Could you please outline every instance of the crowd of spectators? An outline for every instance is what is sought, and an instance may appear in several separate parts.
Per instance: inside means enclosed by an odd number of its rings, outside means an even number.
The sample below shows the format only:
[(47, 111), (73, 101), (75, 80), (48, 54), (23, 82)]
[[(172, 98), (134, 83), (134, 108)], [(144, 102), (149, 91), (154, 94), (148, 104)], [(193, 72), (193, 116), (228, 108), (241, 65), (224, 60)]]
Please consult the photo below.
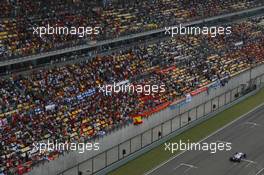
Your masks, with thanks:
[[(258, 64), (264, 63), (264, 17), (260, 17), (241, 22), (232, 24), (232, 35), (220, 35), (214, 38), (207, 36), (180, 36), (156, 43), (140, 45), (105, 56), (100, 56), (78, 63), (53, 68), (34, 71), (30, 74), (23, 75), (19, 74), (0, 79), (0, 163), (1, 171), (5, 174), (21, 174), (37, 163), (42, 161), (55, 159), (61, 152), (38, 152), (32, 145), (49, 139), (61, 142), (82, 142), (103, 135), (120, 126), (131, 123), (133, 116), (151, 108), (156, 107), (166, 102), (176, 100), (188, 93), (224, 77), (229, 77)], [(133, 84), (150, 85), (165, 85), (165, 92), (146, 95), (142, 93), (114, 93), (106, 95), (98, 90), (98, 86), (128, 80)]]
[[(0, 6), (0, 60), (3, 60), (21, 56), (25, 56), (87, 43), (92, 40), (102, 40), (155, 29), (190, 21), (246, 9), (258, 6), (262, 4), (263, 0), (227, 0), (223, 1), (215, 0), (198, 1), (194, 0), (183, 1), (163, 0), (145, 0), (127, 4), (116, 4), (105, 6), (96, 6), (87, 1), (76, 0), (72, 1), (60, 0), (55, 1), (51, 0), (14, 0), (2, 0)], [(77, 35), (64, 35), (58, 34), (41, 36), (33, 34), (36, 27), (47, 27), (47, 25), (61, 27), (99, 27), (101, 32), (97, 35), (93, 34), (82, 38)]]

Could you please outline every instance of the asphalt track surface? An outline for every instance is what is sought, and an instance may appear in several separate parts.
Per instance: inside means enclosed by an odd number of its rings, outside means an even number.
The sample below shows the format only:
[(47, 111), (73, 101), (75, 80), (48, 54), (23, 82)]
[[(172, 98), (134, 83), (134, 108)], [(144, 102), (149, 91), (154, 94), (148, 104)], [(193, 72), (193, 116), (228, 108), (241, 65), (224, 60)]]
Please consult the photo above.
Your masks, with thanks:
[[(213, 154), (208, 151), (187, 151), (172, 159), (166, 163), (145, 174), (152, 175), (264, 175), (264, 108), (263, 106), (245, 116), (223, 129), (204, 140), (200, 143), (207, 142), (207, 143), (218, 142), (232, 142), (232, 147), (231, 151), (219, 151)], [(230, 162), (229, 159), (235, 152), (243, 152), (247, 154), (247, 158), (239, 163)]]

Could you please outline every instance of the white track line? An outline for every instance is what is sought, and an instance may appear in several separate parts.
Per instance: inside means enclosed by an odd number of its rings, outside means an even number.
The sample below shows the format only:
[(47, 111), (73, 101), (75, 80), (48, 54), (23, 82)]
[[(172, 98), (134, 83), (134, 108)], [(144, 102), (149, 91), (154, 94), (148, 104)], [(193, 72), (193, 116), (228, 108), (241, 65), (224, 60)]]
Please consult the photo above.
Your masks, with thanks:
[(198, 168), (195, 166), (190, 164), (182, 163), (180, 164), (191, 168)]
[[(264, 103), (263, 103), (258, 106), (254, 108), (245, 114), (244, 114), (240, 117), (227, 124), (221, 128), (209, 135), (202, 139), (197, 143), (199, 143), (209, 138), (214, 135), (223, 130), (234, 123), (245, 117), (249, 114), (253, 112), (259, 108), (263, 107), (264, 105)], [(155, 171), (169, 162), (185, 153), (188, 150), (184, 150), (186, 151), (180, 152), (180, 153), (176, 155), (164, 162), (159, 165), (151, 170), (145, 173), (144, 174), (144, 175), (148, 175)]]
[(179, 165), (172, 169), (174, 169), (175, 170), (181, 167), (183, 165), (181, 164)]
[(244, 124), (255, 125), (253, 126), (259, 125), (257, 123), (253, 122), (247, 122)]
[(253, 164), (257, 164), (257, 163), (251, 160), (243, 159), (240, 160)]
[(256, 126), (261, 126), (263, 125), (252, 122), (245, 122), (245, 124), (252, 125), (253, 127)]
[(245, 166), (247, 167), (253, 164), (257, 165), (256, 164), (258, 163), (251, 160), (243, 159), (241, 159), (242, 161), (247, 162), (249, 163)]
[(259, 175), (264, 169), (263, 167), (262, 169), (257, 172), (256, 175)]
[[(188, 167), (187, 170), (188, 171), (190, 169), (195, 168), (199, 168), (195, 166), (190, 164), (182, 163), (180, 164), (174, 168), (173, 169), (175, 170), (183, 166)], [(185, 169), (184, 173), (186, 171)]]

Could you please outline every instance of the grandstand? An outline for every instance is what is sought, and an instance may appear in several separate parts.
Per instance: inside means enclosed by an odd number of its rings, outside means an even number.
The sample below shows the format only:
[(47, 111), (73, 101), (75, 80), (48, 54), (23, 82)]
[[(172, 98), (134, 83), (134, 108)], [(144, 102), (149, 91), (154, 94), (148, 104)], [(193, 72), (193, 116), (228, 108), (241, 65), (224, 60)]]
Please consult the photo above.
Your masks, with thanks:
[[(33, 1), (24, 0), (14, 3), (7, 1), (1, 4), (0, 8), (2, 12), (1, 19), (0, 35), (2, 44), (2, 51), (0, 55), (2, 59), (8, 59), (16, 57), (30, 55), (67, 47), (71, 46), (84, 44), (92, 40), (102, 40), (155, 29), (208, 17), (260, 6), (263, 2), (259, 0), (230, 1), (220, 1), (214, 0), (194, 2), (190, 1), (182, 2), (175, 2), (170, 0), (164, 1), (140, 1), (129, 6), (123, 5), (112, 5), (104, 7), (94, 5), (89, 2), (77, 1), (70, 3), (64, 0), (56, 1), (44, 1), (40, 0), (32, 2)], [(54, 26), (84, 26), (99, 27), (101, 30), (100, 35), (91, 35), (81, 38), (77, 36), (67, 35), (46, 35), (41, 38), (37, 35), (32, 35), (34, 26), (47, 26), (48, 24)]]
[[(54, 140), (61, 142), (77, 142), (92, 141), (99, 137), (107, 137), (107, 133), (134, 123), (133, 116), (149, 117), (155, 109), (163, 109), (194, 91), (219, 80), (222, 87), (234, 76), (244, 71), (264, 63), (264, 14), (256, 16), (226, 24), (232, 26), (232, 35), (220, 35), (213, 37), (200, 35), (194, 36), (179, 36), (172, 38), (156, 38), (152, 41), (138, 42), (130, 47), (121, 47), (117, 51), (102, 53), (98, 52), (88, 53), (79, 52), (58, 57), (60, 63), (52, 66), (38, 68), (35, 62), (30, 63), (30, 72), (9, 73), (0, 78), (0, 174), (26, 174), (33, 168), (48, 160), (54, 160), (64, 153), (60, 151), (46, 152), (41, 153), (34, 149), (33, 145), (41, 141)], [(5, 0), (0, 6), (0, 63), (17, 58), (21, 58), (47, 52), (79, 45), (84, 45), (91, 41), (97, 42), (159, 29), (164, 27), (248, 9), (264, 5), (262, 0), (234, 0), (220, 1), (216, 0), (198, 1), (148, 0), (136, 1), (130, 5), (115, 3), (103, 6), (99, 3), (79, 0), (69, 2), (64, 0), (55, 1), (45, 0), (28, 1), (30, 0), (12, 1)], [(100, 34), (87, 36), (83, 38), (69, 35), (46, 35), (42, 37), (33, 34), (33, 27), (49, 25), (57, 26), (83, 26), (100, 27)], [(104, 85), (127, 81), (135, 85), (165, 85), (165, 92), (148, 94), (138, 93), (122, 93), (107, 95), (100, 92), (99, 87)], [(63, 62), (69, 57), (74, 57), (74, 62)]]

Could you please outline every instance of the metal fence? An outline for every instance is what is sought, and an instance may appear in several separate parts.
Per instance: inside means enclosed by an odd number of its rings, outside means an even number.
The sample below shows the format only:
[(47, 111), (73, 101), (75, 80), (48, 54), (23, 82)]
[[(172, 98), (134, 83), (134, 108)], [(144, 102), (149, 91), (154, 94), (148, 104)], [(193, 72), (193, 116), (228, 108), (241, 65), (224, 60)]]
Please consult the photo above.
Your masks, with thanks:
[(205, 120), (213, 116), (217, 113), (242, 100), (248, 96), (253, 95), (247, 93), (251, 91), (249, 90), (256, 89), (252, 92), (256, 93), (259, 90), (264, 87), (264, 74), (249, 81), (247, 85), (243, 84), (239, 86), (209, 100), (199, 105), (184, 112), (180, 112), (172, 118), (144, 132), (101, 153), (91, 158), (80, 163), (74, 167), (70, 168), (59, 174), (60, 175), (83, 175), (94, 174), (100, 172), (104, 174), (103, 170), (107, 167), (111, 166), (115, 168), (123, 164), (125, 159), (129, 160), (133, 159), (133, 155), (137, 156), (143, 153), (164, 142), (164, 139), (169, 140), (168, 136), (174, 133), (179, 133), (178, 131), (187, 129), (195, 125), (201, 121)]

